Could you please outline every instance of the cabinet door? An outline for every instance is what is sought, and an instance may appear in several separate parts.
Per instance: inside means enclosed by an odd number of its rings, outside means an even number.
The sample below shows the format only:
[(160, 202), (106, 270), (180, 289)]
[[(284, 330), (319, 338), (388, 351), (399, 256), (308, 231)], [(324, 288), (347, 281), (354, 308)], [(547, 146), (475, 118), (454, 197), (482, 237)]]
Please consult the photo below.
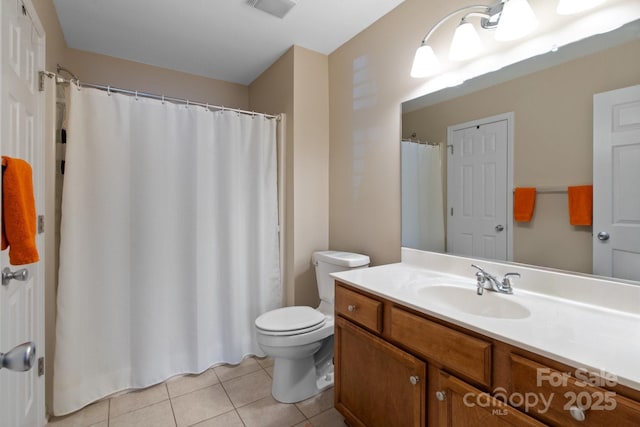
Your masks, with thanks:
[(341, 317), (337, 317), (335, 327), (335, 408), (342, 413), (349, 425), (365, 427), (424, 427), (426, 418), (426, 364), (420, 360), (352, 324)]
[[(620, 427), (640, 427), (640, 403), (616, 394), (615, 392), (593, 385), (606, 380), (593, 376), (586, 370), (575, 370), (573, 374), (582, 373), (580, 379), (573, 376), (566, 372), (561, 372), (544, 365), (512, 353), (511, 357), (511, 381), (514, 394), (540, 396), (535, 405), (530, 404), (527, 408), (529, 414), (553, 426), (572, 427), (584, 426), (597, 427), (605, 425)], [(546, 404), (541, 403), (546, 400)]]
[(439, 389), (437, 393), (439, 404), (439, 426), (444, 427), (488, 427), (527, 426), (532, 427), (545, 425), (543, 424), (500, 401), (449, 374), (441, 371), (439, 377)]

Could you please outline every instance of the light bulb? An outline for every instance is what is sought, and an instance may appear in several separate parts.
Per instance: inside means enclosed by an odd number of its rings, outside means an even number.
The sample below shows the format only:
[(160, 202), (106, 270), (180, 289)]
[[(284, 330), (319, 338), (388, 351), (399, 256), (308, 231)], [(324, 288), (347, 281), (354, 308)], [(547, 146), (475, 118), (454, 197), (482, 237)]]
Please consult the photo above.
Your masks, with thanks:
[(538, 23), (537, 19), (527, 0), (506, 0), (501, 15), (495, 35), (495, 39), (501, 41), (506, 41), (515, 40), (523, 37), (530, 33), (537, 27)]
[(452, 41), (449, 52), (449, 59), (453, 61), (462, 61), (474, 57), (483, 51), (484, 47), (476, 30), (472, 23), (463, 19), (456, 29)]
[(438, 72), (440, 68), (440, 64), (432, 48), (428, 45), (422, 45), (417, 50), (415, 55), (411, 72), (411, 76), (415, 78), (427, 77)]

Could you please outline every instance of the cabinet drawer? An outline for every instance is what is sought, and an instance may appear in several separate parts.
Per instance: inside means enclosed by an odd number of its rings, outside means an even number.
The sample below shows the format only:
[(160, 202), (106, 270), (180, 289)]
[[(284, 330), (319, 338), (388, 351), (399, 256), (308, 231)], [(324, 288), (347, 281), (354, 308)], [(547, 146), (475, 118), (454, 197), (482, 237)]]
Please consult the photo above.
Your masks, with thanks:
[(391, 339), (423, 356), (436, 362), (459, 375), (486, 386), (490, 386), (491, 380), (491, 343), (473, 337), (397, 308), (393, 306), (390, 311), (391, 315), (389, 335)]
[(335, 296), (335, 309), (336, 313), (362, 326), (378, 333), (382, 333), (382, 316), (383, 304), (379, 301), (359, 293), (349, 290), (336, 283)]
[[(527, 411), (532, 416), (552, 425), (565, 426), (640, 426), (640, 403), (634, 401), (597, 386), (601, 384), (595, 376), (583, 370), (564, 373), (520, 356), (513, 354), (510, 356), (512, 373), (512, 392), (510, 396), (524, 396), (526, 404), (522, 404), (519, 409)], [(511, 404), (517, 404), (519, 399), (511, 399)], [(583, 421), (577, 420), (583, 415)]]

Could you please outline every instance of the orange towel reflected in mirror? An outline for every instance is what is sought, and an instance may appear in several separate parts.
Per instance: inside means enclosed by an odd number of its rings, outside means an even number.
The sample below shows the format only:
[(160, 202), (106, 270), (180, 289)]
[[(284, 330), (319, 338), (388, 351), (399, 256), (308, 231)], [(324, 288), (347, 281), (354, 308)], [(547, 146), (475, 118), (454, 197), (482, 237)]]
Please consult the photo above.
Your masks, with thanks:
[(582, 186), (574, 186), (568, 187), (568, 202), (570, 225), (588, 226), (592, 225), (593, 207), (593, 185), (584, 185)]
[(514, 192), (514, 220), (518, 222), (529, 222), (532, 218), (535, 205), (536, 193), (536, 188), (516, 188)]

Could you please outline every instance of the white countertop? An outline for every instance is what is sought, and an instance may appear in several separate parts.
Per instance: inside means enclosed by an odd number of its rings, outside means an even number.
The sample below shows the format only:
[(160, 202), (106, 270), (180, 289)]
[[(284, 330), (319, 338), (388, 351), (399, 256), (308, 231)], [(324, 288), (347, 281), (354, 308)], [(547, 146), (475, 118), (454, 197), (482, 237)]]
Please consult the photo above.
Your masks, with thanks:
[(441, 284), (465, 288), (475, 293), (475, 269), (471, 268), (468, 258), (403, 249), (402, 263), (332, 273), (332, 277), (358, 288), (401, 304), (423, 313), (572, 366), (585, 369), (594, 374), (606, 373), (606, 379), (615, 378), (619, 384), (640, 390), (640, 286), (551, 271), (484, 261), (475, 262), (493, 274), (503, 275), (507, 271), (519, 272), (523, 277), (515, 283), (513, 295), (502, 295), (486, 290), (482, 296), (477, 296), (479, 305), (491, 298), (503, 298), (527, 308), (529, 313), (521, 318), (498, 318), (472, 314), (420, 294), (420, 289)]

